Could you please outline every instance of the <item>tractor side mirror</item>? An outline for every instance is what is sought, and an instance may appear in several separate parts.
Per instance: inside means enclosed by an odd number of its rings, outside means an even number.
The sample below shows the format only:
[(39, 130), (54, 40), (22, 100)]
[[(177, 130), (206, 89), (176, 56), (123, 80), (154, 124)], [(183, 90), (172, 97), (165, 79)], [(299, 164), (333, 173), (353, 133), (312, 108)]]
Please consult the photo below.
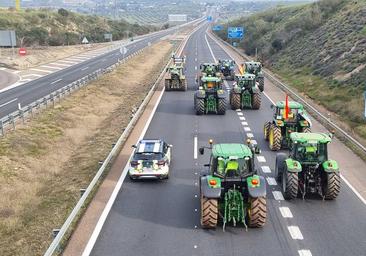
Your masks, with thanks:
[(210, 167), (210, 164), (204, 164), (204, 167)]
[(258, 145), (255, 145), (254, 148), (254, 153), (257, 154), (261, 154), (261, 150)]
[(173, 145), (171, 144), (168, 145), (169, 148), (173, 148)]
[(272, 110), (274, 107), (274, 105), (272, 103), (270, 107)]
[(135, 145), (130, 146), (133, 148), (137, 148), (137, 146)]
[(202, 156), (204, 153), (204, 148), (202, 147), (200, 149), (199, 147), (199, 152)]

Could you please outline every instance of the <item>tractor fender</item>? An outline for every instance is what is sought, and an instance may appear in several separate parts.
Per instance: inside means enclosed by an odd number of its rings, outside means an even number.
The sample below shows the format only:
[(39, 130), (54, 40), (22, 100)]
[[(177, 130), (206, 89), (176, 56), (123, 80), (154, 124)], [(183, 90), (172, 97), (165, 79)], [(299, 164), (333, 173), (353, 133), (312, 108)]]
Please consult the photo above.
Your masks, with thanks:
[(223, 90), (217, 90), (217, 97), (220, 98), (226, 98), (226, 96), (227, 96), (225, 91)]
[(249, 196), (253, 198), (264, 197), (266, 196), (266, 182), (264, 177), (262, 176), (257, 176), (258, 179), (259, 177), (259, 184), (255, 186), (254, 187), (251, 183), (251, 179), (247, 179), (248, 190)]
[(242, 90), (240, 87), (236, 86), (232, 89), (233, 93), (241, 94)]
[(195, 92), (195, 97), (199, 99), (203, 99), (206, 98), (206, 94), (204, 90), (199, 90)]
[(202, 176), (200, 179), (200, 188), (201, 194), (203, 197), (210, 198), (220, 198), (221, 196), (221, 186), (217, 187), (211, 187), (208, 182), (209, 177), (212, 177), (210, 176)]
[(339, 172), (339, 168), (338, 163), (334, 160), (328, 160), (324, 162), (323, 161), (322, 166), (324, 171), (328, 173), (337, 172)]
[(298, 173), (302, 171), (302, 167), (300, 163), (300, 162), (297, 161), (290, 158), (286, 159), (285, 161), (288, 173), (289, 172), (293, 172), (294, 174), (294, 172)]
[(252, 92), (255, 93), (260, 93), (261, 92), (259, 88), (257, 87), (259, 86), (254, 86), (256, 87), (252, 87)]
[(279, 153), (276, 155), (275, 172), (275, 177), (281, 177), (279, 176), (283, 174), (282, 173), (284, 169), (285, 164), (285, 160), (286, 160), (288, 156), (284, 153)]

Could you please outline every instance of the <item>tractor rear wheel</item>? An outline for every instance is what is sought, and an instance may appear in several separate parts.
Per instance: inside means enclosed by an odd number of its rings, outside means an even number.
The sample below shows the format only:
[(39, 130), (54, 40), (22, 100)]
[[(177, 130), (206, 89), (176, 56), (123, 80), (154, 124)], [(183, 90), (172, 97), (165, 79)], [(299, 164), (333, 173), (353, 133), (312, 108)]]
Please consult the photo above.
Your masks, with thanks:
[(286, 199), (288, 200), (296, 198), (298, 193), (298, 173), (294, 172), (288, 172), (286, 166), (285, 167), (282, 173), (282, 191), (285, 198)]
[(264, 127), (264, 137), (267, 142), (269, 139), (270, 124), (272, 123), (269, 122), (265, 122)]
[(208, 229), (212, 228), (216, 228), (218, 221), (218, 200), (216, 199), (211, 199), (201, 196), (201, 224), (202, 228)]
[(217, 113), (220, 115), (224, 115), (225, 114), (227, 105), (226, 100), (225, 98), (219, 98), (218, 101), (217, 109)]
[(231, 103), (231, 107), (233, 110), (240, 109), (241, 109), (241, 95), (237, 93), (232, 93), (231, 96), (231, 100), (230, 98)]
[(196, 114), (199, 115), (203, 115), (205, 112), (205, 108), (204, 99), (199, 98), (195, 98), (195, 104)]
[(264, 78), (258, 78), (258, 84), (259, 82), (258, 87), (262, 93), (264, 90)]
[(263, 227), (266, 222), (267, 213), (266, 202), (266, 198), (264, 197), (260, 197), (256, 198), (250, 198), (249, 201), (250, 205), (248, 208), (247, 217), (248, 215), (248, 221), (249, 227), (256, 228)]
[(269, 131), (269, 147), (272, 151), (276, 151), (280, 150), (282, 141), (282, 137), (281, 130), (279, 127), (272, 125), (271, 124)]
[(323, 182), (323, 192), (324, 198), (328, 200), (332, 200), (336, 198), (338, 195), (340, 191), (340, 176), (339, 172), (334, 172), (330, 173), (324, 173), (326, 174), (322, 176)]
[(259, 93), (254, 93), (252, 96), (252, 108), (255, 109), (259, 109), (261, 105), (261, 94)]
[(184, 78), (184, 80), (182, 80), (181, 84), (182, 82), (181, 89), (183, 91), (187, 91), (187, 82)]
[(302, 132), (305, 133), (311, 133), (311, 128), (309, 127), (303, 127)]

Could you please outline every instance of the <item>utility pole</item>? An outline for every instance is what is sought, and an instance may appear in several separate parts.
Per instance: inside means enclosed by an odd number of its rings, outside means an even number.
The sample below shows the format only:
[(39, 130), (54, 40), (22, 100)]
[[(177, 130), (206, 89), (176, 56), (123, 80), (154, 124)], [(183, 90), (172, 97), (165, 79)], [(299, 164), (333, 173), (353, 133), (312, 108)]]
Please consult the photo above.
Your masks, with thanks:
[(15, 0), (15, 9), (18, 11), (20, 11), (20, 0)]

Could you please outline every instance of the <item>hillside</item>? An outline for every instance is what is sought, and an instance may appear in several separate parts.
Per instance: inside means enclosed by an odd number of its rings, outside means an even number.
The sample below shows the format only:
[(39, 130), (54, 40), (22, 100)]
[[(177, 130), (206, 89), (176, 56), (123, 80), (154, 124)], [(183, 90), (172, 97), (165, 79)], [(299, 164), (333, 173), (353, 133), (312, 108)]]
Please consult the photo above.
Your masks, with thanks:
[(116, 21), (96, 16), (79, 14), (62, 9), (57, 11), (53, 11), (46, 9), (29, 9), (19, 12), (9, 9), (0, 9), (0, 30), (7, 29), (12, 29), (16, 30), (18, 44), (23, 46), (38, 45), (50, 45), (54, 46), (63, 45), (80, 44), (83, 37), (86, 36), (90, 42), (104, 42), (104, 33), (113, 33), (113, 40), (119, 40), (125, 38), (123, 37), (145, 34), (158, 28), (150, 26), (141, 26), (137, 24), (131, 24), (123, 20)]
[[(281, 7), (230, 22), (229, 26), (244, 26), (246, 31), (245, 38), (239, 45), (249, 55), (255, 55), (255, 49), (258, 48), (258, 58), (264, 62), (265, 66), (282, 76), (284, 80), (341, 117), (345, 121), (358, 133), (366, 138), (366, 128), (363, 116), (364, 111), (363, 96), (366, 78), (366, 0), (322, 0), (316, 3), (289, 7)], [(226, 29), (218, 34), (221, 38), (226, 39)]]

